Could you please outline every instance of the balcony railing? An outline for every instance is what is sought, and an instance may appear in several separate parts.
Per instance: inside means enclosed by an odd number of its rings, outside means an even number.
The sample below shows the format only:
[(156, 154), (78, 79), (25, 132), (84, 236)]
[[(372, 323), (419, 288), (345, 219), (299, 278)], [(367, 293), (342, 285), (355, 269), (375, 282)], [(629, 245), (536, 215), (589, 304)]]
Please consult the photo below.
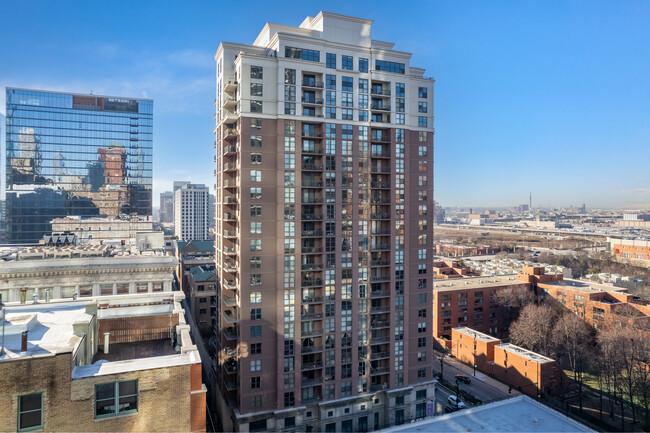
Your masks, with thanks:
[(227, 340), (236, 340), (237, 338), (237, 332), (236, 328), (232, 327), (228, 327), (223, 330), (223, 333)]
[[(306, 296), (302, 297), (302, 303), (322, 303), (323, 299), (322, 296)], [(305, 335), (304, 333), (303, 331), (303, 335)], [(322, 330), (319, 331), (322, 332)]]
[(321, 164), (307, 163), (303, 163), (302, 165), (302, 169), (305, 170), (318, 171), (322, 171), (323, 169), (323, 165)]
[(323, 346), (321, 345), (317, 345), (319, 346), (303, 346), (301, 352), (301, 353), (305, 354), (306, 353), (310, 353), (319, 352), (323, 350)]
[(391, 111), (391, 108), (389, 104), (371, 104), (371, 110), (384, 111)]
[(321, 247), (302, 247), (301, 252), (304, 254), (318, 254), (323, 252), (323, 248)]
[(302, 103), (305, 104), (319, 105), (323, 105), (324, 101), (323, 99), (312, 98), (308, 98), (302, 97), (301, 100)]
[(390, 249), (390, 245), (386, 243), (387, 244), (371, 244), (370, 248), (372, 252), (373, 251), (383, 251), (388, 250)]
[(301, 265), (301, 270), (306, 271), (315, 271), (322, 270), (322, 263), (306, 263)]
[(302, 133), (302, 137), (307, 138), (322, 138), (322, 133), (314, 130), (304, 130), (303, 128)]
[(301, 382), (301, 387), (305, 387), (314, 386), (322, 384), (322, 378), (313, 378), (309, 379), (303, 379)]
[(315, 214), (302, 214), (301, 216), (302, 220), (322, 220), (323, 216), (321, 213), (321, 215)]
[(371, 298), (378, 298), (385, 297), (389, 297), (391, 293), (388, 290), (382, 291), (375, 290), (370, 292)]
[(371, 368), (370, 371), (371, 376), (373, 375), (377, 375), (390, 373), (390, 368), (388, 367), (378, 367), (376, 368)]
[(302, 336), (305, 337), (322, 335), (323, 333), (323, 329), (321, 328), (319, 329), (315, 329), (303, 330), (302, 332)]
[(302, 86), (305, 87), (318, 88), (322, 88), (324, 87), (324, 83), (322, 82), (310, 80), (303, 80), (302, 82)]
[(390, 352), (386, 351), (384, 352), (377, 352), (371, 353), (370, 358), (372, 360), (376, 359), (389, 358), (390, 356)]
[(391, 184), (387, 182), (371, 182), (371, 188), (376, 189), (389, 189), (391, 188)]
[(315, 320), (320, 319), (324, 316), (322, 312), (302, 312), (301, 315), (301, 319), (304, 320)]
[(378, 88), (372, 88), (371, 86), (371, 93), (372, 95), (389, 96), (391, 95), (391, 93), (390, 89)]
[(373, 329), (381, 328), (390, 327), (390, 321), (388, 320), (375, 320), (373, 321), (371, 320), (370, 328)]
[(323, 197), (315, 196), (309, 196), (307, 197), (303, 197), (302, 199), (302, 203), (305, 204), (322, 204), (323, 202)]
[(391, 172), (391, 168), (389, 167), (375, 166), (371, 166), (371, 172), (380, 173), (389, 173)]
[(371, 214), (371, 219), (378, 220), (387, 220), (391, 218), (391, 217), (390, 213), (375, 213)]
[(390, 312), (390, 306), (380, 306), (378, 307), (371, 307), (370, 315), (371, 314), (373, 314)]
[(303, 180), (302, 185), (304, 187), (308, 187), (321, 188), (323, 185), (322, 181), (315, 181), (307, 180)]
[(391, 140), (390, 136), (380, 135), (371, 135), (371, 141), (374, 142), (390, 142)]
[(310, 370), (322, 368), (323, 364), (322, 361), (317, 361), (313, 362), (303, 363), (301, 367), (301, 370), (305, 371), (306, 370)]

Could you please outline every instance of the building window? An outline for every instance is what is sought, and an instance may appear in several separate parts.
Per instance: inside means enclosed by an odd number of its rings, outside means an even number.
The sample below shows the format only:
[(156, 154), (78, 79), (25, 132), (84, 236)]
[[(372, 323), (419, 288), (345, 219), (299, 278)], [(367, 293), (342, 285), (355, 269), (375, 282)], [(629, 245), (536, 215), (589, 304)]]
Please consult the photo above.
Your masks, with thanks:
[(353, 57), (351, 56), (347, 56), (343, 55), (342, 58), (342, 69), (347, 70), (353, 70)]
[(262, 350), (262, 343), (251, 343), (250, 346), (250, 351), (251, 355), (256, 355), (261, 354)]
[(251, 69), (250, 78), (255, 79), (263, 79), (263, 68), (260, 66), (251, 66)]
[(258, 187), (254, 188), (250, 188), (250, 197), (252, 200), (257, 199), (261, 199), (262, 195), (262, 188)]
[(342, 77), (342, 90), (345, 92), (352, 92), (353, 90), (353, 78), (351, 77)]
[(418, 118), (418, 126), (421, 127), (427, 127), (428, 123), (428, 121), (427, 117), (423, 117), (421, 116), (419, 117)]
[(261, 292), (251, 292), (250, 295), (250, 303), (254, 304), (255, 303), (261, 303), (262, 295), (261, 297)]
[(261, 388), (261, 378), (260, 376), (250, 377), (250, 388), (253, 389), (257, 389)]
[(100, 418), (120, 415), (128, 413), (137, 412), (138, 408), (138, 380), (129, 380), (131, 381), (115, 382), (95, 385), (95, 418)]
[(427, 102), (418, 102), (418, 112), (423, 113), (427, 113)]
[(258, 83), (251, 83), (250, 86), (250, 96), (263, 96), (263, 88), (262, 84)]
[(428, 89), (425, 87), (419, 87), (418, 90), (418, 97), (421, 98), (427, 98), (427, 93)]
[(379, 60), (376, 59), (375, 70), (380, 71), (384, 71), (402, 74), (405, 74), (405, 64)]
[(255, 164), (258, 165), (262, 163), (262, 154), (260, 153), (251, 153), (250, 157), (251, 163), (251, 164)]
[(251, 100), (250, 103), (250, 112), (255, 113), (262, 113), (262, 101)]
[(22, 431), (38, 429), (42, 428), (43, 410), (43, 399), (42, 393), (36, 393), (25, 395), (18, 397), (18, 431)]
[(336, 75), (332, 75), (328, 74), (326, 76), (325, 84), (327, 89), (334, 90), (336, 89)]
[(336, 54), (330, 53), (326, 53), (326, 66), (327, 68), (336, 69)]
[(252, 135), (250, 139), (250, 146), (253, 147), (262, 147), (262, 137), (257, 135)]
[(251, 182), (261, 182), (261, 178), (262, 174), (261, 175), (261, 170), (251, 170), (250, 173), (250, 178)]
[(252, 308), (250, 312), (250, 317), (251, 321), (260, 320), (261, 320), (261, 308)]
[(359, 72), (368, 72), (368, 59), (366, 58), (359, 58), (358, 60), (359, 68)]
[(252, 217), (261, 216), (261, 206), (257, 205), (251, 205), (250, 208), (250, 216)]
[(251, 361), (250, 362), (250, 371), (252, 372), (256, 372), (261, 371), (261, 360), (253, 360)]
[(332, 119), (336, 119), (336, 109), (337, 108), (328, 106), (327, 108), (326, 106), (326, 118)]
[(260, 325), (250, 326), (250, 336), (253, 337), (261, 337), (262, 335), (262, 326)]
[(316, 62), (320, 62), (320, 52), (315, 50), (301, 49), (303, 48), (288, 47), (288, 45), (285, 49), (285, 57), (288, 58), (299, 59)]
[(284, 406), (287, 407), (293, 407), (295, 404), (295, 397), (294, 392), (288, 392), (284, 393)]

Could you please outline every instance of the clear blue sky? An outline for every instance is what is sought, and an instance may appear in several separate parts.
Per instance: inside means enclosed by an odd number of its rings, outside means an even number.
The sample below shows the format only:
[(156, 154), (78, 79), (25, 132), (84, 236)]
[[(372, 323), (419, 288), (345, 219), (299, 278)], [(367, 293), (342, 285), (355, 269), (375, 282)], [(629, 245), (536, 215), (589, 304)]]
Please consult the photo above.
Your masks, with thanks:
[[(281, 2), (264, 2), (87, 1), (1, 1), (0, 6), (0, 85), (154, 98), (154, 204), (158, 203), (158, 193), (170, 187), (172, 180), (188, 180), (213, 185), (214, 54), (221, 40), (251, 44), (266, 21), (298, 26), (306, 16), (322, 10), (374, 19), (372, 38), (396, 43), (396, 49), (413, 52), (412, 65), (426, 68), (428, 76), (435, 77), (435, 199), (445, 206), (508, 206), (527, 202), (532, 191), (534, 206), (565, 206), (586, 203), (588, 207), (650, 207), (650, 1), (556, 1), (375, 1)], [(0, 102), (4, 113), (4, 90)]]

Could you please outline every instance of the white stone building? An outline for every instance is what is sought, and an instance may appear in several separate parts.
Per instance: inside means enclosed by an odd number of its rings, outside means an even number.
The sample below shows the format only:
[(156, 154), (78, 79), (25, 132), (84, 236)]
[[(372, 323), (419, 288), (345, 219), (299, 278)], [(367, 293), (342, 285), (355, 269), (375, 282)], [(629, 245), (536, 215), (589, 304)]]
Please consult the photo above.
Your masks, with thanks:
[(201, 184), (194, 184), (188, 183), (177, 189), (174, 193), (174, 225), (176, 237), (181, 240), (207, 240), (209, 231), (210, 221), (209, 209), (210, 210), (209, 188)]

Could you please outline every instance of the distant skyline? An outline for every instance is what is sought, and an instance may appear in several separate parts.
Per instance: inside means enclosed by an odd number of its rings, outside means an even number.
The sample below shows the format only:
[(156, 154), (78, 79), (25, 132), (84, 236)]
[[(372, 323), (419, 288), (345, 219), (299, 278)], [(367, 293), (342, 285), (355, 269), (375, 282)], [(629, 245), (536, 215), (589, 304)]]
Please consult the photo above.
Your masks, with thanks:
[(3, 66), (0, 70), (0, 112), (5, 115), (4, 86), (154, 98), (154, 205), (158, 207), (159, 193), (171, 189), (174, 179), (213, 185), (215, 66), (213, 57), (221, 40), (251, 44), (267, 21), (296, 26), (325, 7), (327, 11), (366, 18), (374, 20), (372, 39), (394, 41), (396, 49), (413, 53), (411, 65), (426, 68), (426, 76), (434, 77), (435, 147), (435, 199), (444, 206), (477, 207), (509, 207), (528, 202), (528, 195), (532, 190), (534, 206), (568, 207), (586, 204), (588, 208), (650, 208), (650, 13), (650, 2), (644, 1), (574, 1), (410, 2), (332, 2), (310, 5), (297, 1), (287, 2), (280, 8), (270, 3), (172, 2), (1, 2), (0, 7)]

